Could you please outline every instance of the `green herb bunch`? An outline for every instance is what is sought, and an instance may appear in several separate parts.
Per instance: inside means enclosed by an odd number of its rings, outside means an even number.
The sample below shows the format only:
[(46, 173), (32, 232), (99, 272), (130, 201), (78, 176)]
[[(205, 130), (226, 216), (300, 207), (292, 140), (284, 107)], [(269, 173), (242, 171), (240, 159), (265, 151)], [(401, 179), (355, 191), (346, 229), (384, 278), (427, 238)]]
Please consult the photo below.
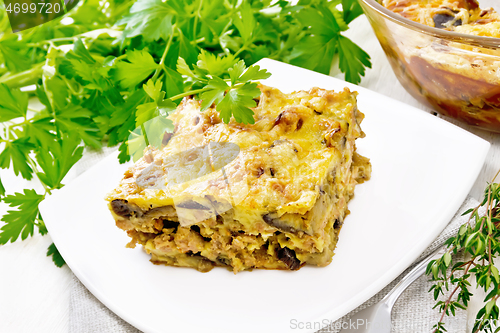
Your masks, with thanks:
[[(260, 94), (256, 82), (271, 75), (253, 64), (265, 56), (328, 74), (334, 57), (339, 56), (339, 66), (348, 81), (358, 83), (370, 63), (368, 54), (340, 33), (348, 29), (348, 24), (363, 12), (356, 0), (301, 0), (294, 5), (287, 1), (219, 0), (165, 0), (111, 1), (85, 0), (63, 17), (20, 33), (10, 33), (5, 9), (0, 10), (0, 119), (3, 125), (0, 135), (0, 168), (12, 167), (15, 173), (28, 180), (36, 178), (45, 188), (43, 194), (31, 189), (7, 195), (0, 179), (0, 199), (14, 208), (0, 219), (5, 223), (0, 230), (0, 244), (32, 236), (36, 227), (41, 234), (47, 233), (43, 219), (38, 210), (38, 204), (54, 190), (62, 187), (65, 175), (82, 156), (84, 148), (91, 149), (119, 145), (121, 163), (129, 160), (128, 138), (133, 133), (144, 131), (149, 121), (160, 116), (165, 131), (172, 131), (172, 124), (165, 117), (173, 110), (183, 97), (190, 96), (201, 100), (203, 110), (214, 105), (224, 122), (253, 123), (254, 98)], [(53, 244), (48, 253), (59, 267), (64, 263)], [(41, 104), (42, 108), (31, 108), (33, 99)]]
[[(456, 236), (446, 240), (447, 251), (442, 257), (429, 263), (426, 273), (435, 282), (429, 291), (433, 292), (436, 303), (434, 308), (438, 308), (442, 314), (439, 321), (434, 327), (434, 333), (441, 333), (446, 331), (443, 320), (445, 316), (455, 315), (457, 309), (466, 309), (472, 295), (469, 278), (474, 277), (477, 289), (483, 289), (487, 295), (484, 300), (484, 305), (477, 314), (475, 323), (473, 327), (473, 332), (500, 332), (500, 327), (496, 328), (496, 323), (499, 318), (499, 309), (496, 303), (500, 296), (500, 277), (498, 268), (494, 264), (494, 259), (500, 255), (500, 184), (493, 182), (485, 188), (484, 199), (477, 208), (467, 210), (463, 215), (470, 214), (469, 221), (460, 228)], [(453, 262), (452, 255), (460, 251), (464, 252), (471, 258), (464, 262)], [(480, 216), (478, 212), (480, 207), (486, 207), (486, 215)], [(444, 295), (445, 289), (448, 295), (446, 299), (437, 301), (440, 295)]]

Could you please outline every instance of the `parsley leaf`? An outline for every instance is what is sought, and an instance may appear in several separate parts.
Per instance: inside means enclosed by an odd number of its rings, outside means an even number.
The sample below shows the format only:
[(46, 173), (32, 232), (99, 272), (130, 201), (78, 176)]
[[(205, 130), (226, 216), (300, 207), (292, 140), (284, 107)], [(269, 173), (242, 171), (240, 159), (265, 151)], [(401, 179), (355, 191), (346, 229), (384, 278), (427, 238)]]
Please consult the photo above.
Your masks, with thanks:
[(34, 224), (38, 227), (38, 230), (39, 232), (42, 236), (47, 234), (48, 232), (48, 231), (40, 213), (38, 213), (37, 220), (38, 222)]
[[(140, 135), (141, 134), (140, 140), (144, 141), (144, 146), (146, 146), (146, 143), (155, 147), (161, 148), (163, 140), (165, 133), (172, 133), (174, 129), (174, 125), (172, 121), (164, 116), (158, 116), (145, 122), (141, 127)], [(137, 156), (143, 153), (143, 148), (141, 143), (140, 150), (135, 152), (131, 150), (137, 149), (137, 142), (133, 145), (130, 139), (134, 140), (134, 136), (131, 136), (128, 143), (129, 147), (129, 151), (132, 156), (134, 156), (134, 160), (136, 160)]]
[(100, 148), (102, 144), (99, 135), (99, 130), (91, 119), (92, 115), (92, 112), (78, 105), (68, 104), (67, 106), (56, 111), (55, 124), (58, 129), (63, 132), (69, 134), (77, 133), (82, 140), (87, 144), (95, 148)]
[(168, 114), (175, 110), (176, 106), (174, 102), (168, 99), (164, 99), (165, 93), (161, 90), (162, 86), (162, 81), (158, 80), (155, 84), (151, 79), (142, 88), (153, 101), (138, 106), (136, 114), (136, 124), (138, 127), (130, 134), (127, 142), (128, 148), (128, 153), (132, 156), (135, 161), (143, 155), (143, 150), (147, 144), (160, 148), (165, 133), (172, 133), (174, 129), (173, 121), (166, 118)]
[(359, 16), (363, 14), (363, 11), (358, 1), (359, 0), (342, 0), (343, 15), (344, 19), (347, 24)]
[(29, 138), (29, 142), (40, 147), (46, 148), (49, 142), (53, 141), (56, 137), (55, 132), (55, 127), (52, 121), (53, 118), (48, 115), (39, 114), (31, 119), (24, 126), (25, 137)]
[(147, 95), (155, 101), (162, 101), (165, 94), (166, 93), (161, 90), (162, 86), (162, 82), (161, 81), (153, 82), (153, 80), (148, 80), (148, 82), (142, 86)]
[(35, 190), (31, 190), (25, 189), (23, 193), (16, 193), (13, 195), (9, 195), (2, 199), (3, 201), (13, 207), (17, 207), (17, 210), (10, 210), (0, 219), (6, 223), (0, 230), (0, 244), (5, 244), (8, 242), (14, 242), (19, 236), (23, 240), (33, 235), (35, 225), (38, 214), (38, 204), (43, 200), (44, 196), (36, 193)]
[[(182, 58), (179, 59), (178, 70), (181, 74), (185, 75), (201, 83), (205, 84), (200, 93), (201, 105), (202, 112), (214, 104), (216, 105), (216, 110), (220, 112), (221, 119), (228, 124), (232, 116), (237, 122), (244, 123), (254, 123), (253, 112), (250, 108), (256, 106), (256, 102), (252, 100), (260, 95), (260, 91), (254, 81), (268, 78), (270, 73), (256, 65), (246, 68), (244, 61), (240, 60), (229, 68), (223, 68), (234, 62), (233, 57), (226, 57), (216, 60), (209, 53), (202, 52), (196, 65), (191, 69)], [(217, 76), (218, 73), (228, 73), (225, 75)], [(228, 76), (230, 79), (223, 79)]]
[(139, 126), (145, 123), (145, 122), (158, 116), (165, 117), (177, 107), (172, 101), (168, 99), (164, 100), (165, 92), (161, 91), (162, 86), (162, 82), (158, 80), (155, 84), (151, 79), (142, 87), (145, 91), (153, 100), (153, 102), (147, 103), (137, 106), (136, 119), (136, 126)]
[(272, 75), (268, 71), (264, 69), (260, 69), (260, 66), (256, 65), (252, 65), (242, 74), (236, 79), (236, 82), (243, 83), (247, 82), (248, 81), (263, 80), (268, 78)]
[(338, 42), (339, 46), (339, 60), (340, 62), (339, 67), (345, 74), (347, 81), (357, 84), (361, 81), (361, 76), (364, 76), (365, 72), (365, 67), (371, 68), (371, 64), (369, 55), (365, 52), (358, 46), (349, 39), (343, 36), (339, 36)]
[(117, 25), (121, 25), (126, 24), (124, 34), (128, 38), (138, 36), (142, 36), (143, 39), (150, 42), (163, 38), (165, 41), (172, 32), (172, 23), (174, 11), (168, 4), (159, 0), (141, 0), (134, 3), (130, 10), (130, 14), (126, 16), (117, 22)]
[(246, 68), (245, 64), (243, 60), (238, 61), (235, 65), (228, 69), (228, 73), (231, 80), (231, 84), (233, 85), (237, 83), (242, 75)]
[(196, 62), (198, 51), (191, 43), (191, 41), (186, 37), (185, 36), (183, 32), (179, 28), (179, 43), (178, 41), (179, 48), (178, 57), (183, 57), (181, 58), (185, 59), (188, 64), (192, 64)]
[(44, 173), (39, 172), (37, 174), (40, 180), (52, 189), (57, 189), (62, 187), (61, 181), (73, 165), (82, 157), (83, 151), (83, 146), (79, 146), (81, 139), (75, 136), (64, 135), (60, 141), (54, 141), (49, 145), (48, 149), (40, 149), (37, 153), (36, 157), (38, 162)]
[(67, 85), (62, 78), (58, 76), (54, 76), (53, 78), (46, 80), (45, 85), (47, 87), (46, 92), (46, 96), (50, 104), (53, 111), (65, 108), (68, 104), (69, 94)]
[(176, 71), (168, 67), (166, 67), (164, 71), (166, 94), (166, 97), (172, 97), (176, 95), (180, 94), (184, 92), (184, 81), (181, 75)]
[(12, 33), (9, 37), (9, 35), (0, 42), (0, 54), (2, 54), (5, 62), (6, 67), (13, 72), (20, 72), (29, 69), (31, 64), (29, 59), (26, 54), (28, 48), (25, 42), (17, 40), (17, 35)]
[(12, 162), (13, 169), (16, 176), (20, 174), (24, 178), (28, 180), (32, 179), (33, 170), (29, 164), (30, 159), (28, 155), (35, 146), (29, 142), (27, 136), (16, 140), (6, 142), (5, 147), (0, 156), (0, 168), (4, 169), (9, 168)]
[(205, 88), (208, 89), (200, 95), (200, 99), (202, 100), (201, 105), (201, 111), (204, 111), (210, 107), (214, 103), (219, 104), (224, 97), (225, 92), (230, 86), (222, 79), (218, 77), (214, 77), (214, 79), (210, 80)]
[(336, 18), (330, 9), (322, 5), (317, 5), (319, 6), (313, 7), (305, 8), (299, 12), (298, 19), (304, 26), (308, 27), (308, 31), (312, 34), (323, 35), (332, 37), (341, 30), (341, 28)]
[(221, 76), (238, 61), (232, 54), (222, 57), (218, 57), (211, 53), (204, 50), (202, 50), (198, 56), (198, 61), (196, 65), (201, 69), (202, 69), (214, 76)]
[(121, 154), (127, 154), (128, 158), (132, 157), (132, 160), (135, 162), (141, 158), (144, 154), (144, 150), (147, 146), (146, 142), (147, 134), (143, 133), (142, 129), (139, 127), (130, 133), (130, 134), (125, 147), (127, 150), (126, 152), (122, 151), (122, 148), (120, 147)]
[(73, 49), (69, 51), (66, 55), (66, 58), (70, 59), (74, 59), (82, 61), (85, 63), (90, 64), (94, 64), (96, 61), (89, 52), (80, 38), (77, 38), (74, 44), (74, 45)]
[(196, 82), (197, 80), (201, 83), (205, 83), (210, 79), (207, 77), (208, 71), (199, 66), (199, 64), (195, 65), (193, 69), (190, 68), (190, 67), (182, 57), (181, 56), (178, 60), (177, 65), (177, 71), (182, 75), (184, 75), (192, 79)]
[(42, 105), (45, 106), (46, 111), (50, 114), (53, 114), (53, 110), (46, 91), (45, 90), (41, 85), (37, 84), (36, 87), (36, 96)]
[(300, 10), (297, 17), (300, 23), (307, 27), (306, 34), (294, 48), (290, 56), (290, 63), (303, 67), (317, 71), (326, 74), (330, 73), (331, 62), (335, 54), (339, 53), (340, 63), (339, 67), (345, 75), (346, 80), (355, 84), (359, 83), (365, 72), (365, 67), (371, 68), (370, 57), (359, 47), (347, 38), (339, 34), (349, 28), (347, 24), (360, 14), (360, 8), (356, 1), (350, 0), (343, 0), (344, 11), (342, 15), (337, 9), (330, 9), (320, 4)]
[(115, 65), (114, 78), (122, 88), (128, 89), (136, 86), (142, 82), (156, 70), (158, 66), (149, 52), (142, 50), (140, 51), (132, 51), (126, 54), (128, 62), (124, 61), (120, 61)]
[(135, 128), (136, 112), (137, 107), (142, 104), (147, 100), (147, 95), (143, 89), (141, 89), (136, 91), (130, 95), (122, 106), (117, 108), (113, 113), (110, 120), (109, 124), (112, 128), (109, 133), (110, 133), (110, 140), (112, 145), (116, 144), (125, 140), (128, 136), (130, 131)]
[(129, 149), (128, 145), (128, 141), (124, 141), (119, 147), (118, 149), (120, 153), (119, 152), (118, 159), (121, 164), (122, 164), (129, 161), (130, 159)]
[(292, 61), (290, 63), (303, 67), (317, 71), (325, 74), (329, 74), (333, 57), (337, 50), (337, 39), (341, 29), (335, 17), (329, 9), (322, 6), (315, 8), (311, 7), (301, 10), (298, 15), (299, 22), (308, 28), (306, 37), (302, 38), (298, 45), (294, 49), (291, 55)]
[(0, 122), (4, 122), (18, 117), (25, 117), (27, 112), (28, 104), (28, 95), (22, 92), (18, 89), (11, 89), (6, 85), (2, 83), (0, 86), (0, 96), (3, 96), (0, 100)]
[(60, 268), (65, 265), (65, 261), (61, 255), (60, 254), (54, 243), (53, 243), (48, 247), (47, 252), (47, 256), (52, 256), (52, 259), (55, 265)]
[(257, 23), (253, 14), (253, 10), (248, 2), (243, 2), (240, 7), (240, 11), (235, 15), (234, 19), (234, 23), (244, 42), (250, 41), (253, 33), (257, 24)]
[(217, 81), (211, 80), (212, 85), (210, 85), (211, 91), (210, 95), (204, 95), (211, 99), (203, 105), (205, 108), (210, 101), (217, 102), (217, 109), (220, 113), (222, 120), (228, 124), (232, 115), (237, 122), (248, 124), (254, 124), (253, 111), (249, 108), (257, 106), (254, 99), (260, 95), (260, 91), (257, 87), (256, 83), (250, 81), (268, 78), (271, 75), (265, 70), (260, 70), (260, 66), (254, 65), (246, 69), (244, 62), (241, 60), (228, 70), (229, 75), (231, 82), (230, 90), (225, 95), (223, 99), (219, 102), (221, 94), (225, 90), (221, 80)]
[(256, 102), (252, 99), (260, 96), (260, 91), (257, 87), (257, 83), (245, 83), (241, 88), (233, 89), (227, 93), (222, 101), (217, 105), (217, 109), (220, 113), (221, 119), (226, 123), (230, 122), (231, 114), (237, 122), (247, 124), (254, 124), (253, 112), (250, 108), (256, 106)]
[(121, 96), (114, 85), (110, 80), (109, 75), (113, 61), (108, 58), (98, 61), (91, 55), (89, 51), (79, 38), (75, 43), (73, 50), (69, 50), (63, 58), (57, 58), (56, 61), (58, 71), (69, 79), (74, 79), (88, 91), (89, 97), (84, 99), (86, 105), (92, 104), (98, 107), (103, 107), (107, 110), (107, 105), (112, 102), (115, 104), (122, 102)]

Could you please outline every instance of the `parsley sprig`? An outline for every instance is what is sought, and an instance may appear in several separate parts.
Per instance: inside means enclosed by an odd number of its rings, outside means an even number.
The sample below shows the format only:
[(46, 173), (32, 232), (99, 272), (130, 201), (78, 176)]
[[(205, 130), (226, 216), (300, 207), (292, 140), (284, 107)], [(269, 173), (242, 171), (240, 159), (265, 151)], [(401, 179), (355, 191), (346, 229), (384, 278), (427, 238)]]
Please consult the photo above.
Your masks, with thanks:
[[(484, 305), (477, 314), (475, 323), (473, 327), (473, 332), (500, 332), (500, 327), (496, 327), (495, 323), (499, 318), (499, 309), (496, 303), (500, 296), (500, 277), (498, 267), (495, 266), (494, 261), (500, 254), (500, 184), (494, 182), (496, 176), (486, 187), (483, 200), (477, 208), (467, 210), (463, 215), (470, 214), (469, 221), (460, 228), (456, 236), (448, 239), (445, 243), (448, 249), (442, 257), (429, 263), (426, 272), (434, 283), (429, 291), (433, 293), (436, 302), (435, 306), (442, 314), (440, 320), (434, 327), (434, 333), (440, 333), (447, 332), (443, 320), (445, 316), (455, 315), (457, 309), (466, 309), (472, 295), (469, 279), (473, 277), (476, 283), (476, 288), (484, 290), (487, 295), (484, 300)], [(461, 250), (471, 258), (466, 261), (462, 262), (453, 262), (452, 255), (457, 253)], [(486, 207), (486, 213), (483, 217), (478, 212), (480, 207)], [(444, 300), (440, 299), (440, 295), (445, 295), (445, 290), (448, 295)]]
[[(215, 104), (223, 122), (228, 123), (233, 116), (238, 123), (254, 123), (253, 112), (250, 108), (256, 106), (254, 99), (260, 95), (260, 91), (257, 87), (256, 81), (270, 77), (270, 73), (256, 65), (250, 66), (247, 70), (243, 60), (236, 62), (235, 56), (227, 56), (219, 58), (202, 51), (199, 56), (198, 62), (191, 69), (187, 64), (183, 58), (179, 58), (177, 67), (179, 72), (188, 77), (202, 87), (198, 89), (172, 97), (173, 100), (180, 98), (193, 93), (199, 94), (201, 101), (201, 110), (203, 111)], [(224, 79), (223, 73), (227, 73), (229, 79)]]
[[(39, 193), (31, 189), (9, 195), (0, 180), (0, 198), (12, 208), (1, 220), (5, 223), (0, 229), (0, 244), (33, 235), (36, 229), (43, 234), (47, 232), (37, 205), (51, 192), (64, 186), (64, 177), (82, 156), (84, 151), (119, 145), (119, 159), (122, 163), (129, 160), (135, 149), (146, 144), (160, 145), (162, 136), (149, 134), (173, 131), (173, 124), (166, 117), (187, 95), (201, 101), (201, 109), (215, 107), (224, 122), (253, 123), (254, 99), (260, 94), (257, 83), (271, 74), (253, 64), (265, 56), (328, 74), (335, 54), (339, 56), (339, 66), (348, 81), (358, 83), (366, 68), (371, 66), (368, 55), (342, 34), (350, 22), (363, 13), (356, 0), (301, 0), (294, 4), (286, 1), (228, 0), (135, 0), (84, 0), (63, 17), (19, 33), (11, 34), (4, 7), (0, 4), (0, 117), (0, 168), (12, 168), (15, 174), (29, 180), (33, 179), (42, 184), (44, 190)], [(64, 262), (52, 245), (47, 252), (59, 266)], [(33, 108), (29, 106), (34, 99), (41, 107)]]

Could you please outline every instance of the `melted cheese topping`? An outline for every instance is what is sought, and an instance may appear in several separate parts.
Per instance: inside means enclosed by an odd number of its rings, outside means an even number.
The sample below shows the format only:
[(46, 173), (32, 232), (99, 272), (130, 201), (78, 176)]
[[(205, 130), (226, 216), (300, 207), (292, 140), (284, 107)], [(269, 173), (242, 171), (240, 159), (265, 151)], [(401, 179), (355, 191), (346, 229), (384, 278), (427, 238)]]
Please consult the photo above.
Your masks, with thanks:
[[(243, 125), (232, 121), (228, 124), (223, 123), (214, 108), (200, 113), (199, 101), (185, 99), (176, 112), (170, 116), (176, 126), (174, 135), (162, 150), (152, 150), (153, 159), (142, 158), (129, 170), (119, 186), (108, 196), (107, 200), (124, 199), (145, 210), (156, 207), (175, 205), (190, 200), (217, 210), (226, 210), (228, 205), (235, 208), (235, 219), (249, 220), (247, 214), (259, 216), (268, 212), (274, 212), (279, 216), (286, 214), (305, 214), (314, 206), (329, 172), (351, 158), (355, 139), (363, 135), (359, 125), (364, 116), (356, 107), (356, 93), (351, 93), (347, 88), (341, 93), (315, 88), (308, 92), (302, 91), (284, 95), (277, 89), (261, 86), (262, 94), (257, 107), (253, 109), (255, 124)], [(235, 144), (240, 150), (235, 159), (233, 151), (221, 148), (214, 161), (209, 162), (208, 144), (214, 142), (229, 142)], [(350, 164), (345, 166), (339, 180), (347, 184)], [(191, 219), (191, 223), (207, 217), (203, 215)], [(222, 169), (212, 172), (218, 165), (225, 165)], [(228, 158), (232, 160), (228, 165), (224, 162)], [(207, 203), (207, 197), (211, 198), (212, 204)]]

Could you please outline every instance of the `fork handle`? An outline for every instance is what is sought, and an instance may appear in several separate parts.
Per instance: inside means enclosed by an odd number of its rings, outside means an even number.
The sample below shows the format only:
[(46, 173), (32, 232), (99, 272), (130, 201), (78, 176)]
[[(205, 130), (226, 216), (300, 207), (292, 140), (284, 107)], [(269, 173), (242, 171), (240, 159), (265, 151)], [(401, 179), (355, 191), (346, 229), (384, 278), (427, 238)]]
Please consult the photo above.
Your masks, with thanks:
[(380, 301), (386, 303), (389, 307), (391, 309), (403, 291), (425, 272), (428, 265), (430, 261), (440, 258), (446, 251), (446, 247), (443, 246), (439, 248), (427, 257), (420, 262), (405, 276), (404, 275), (403, 279)]

